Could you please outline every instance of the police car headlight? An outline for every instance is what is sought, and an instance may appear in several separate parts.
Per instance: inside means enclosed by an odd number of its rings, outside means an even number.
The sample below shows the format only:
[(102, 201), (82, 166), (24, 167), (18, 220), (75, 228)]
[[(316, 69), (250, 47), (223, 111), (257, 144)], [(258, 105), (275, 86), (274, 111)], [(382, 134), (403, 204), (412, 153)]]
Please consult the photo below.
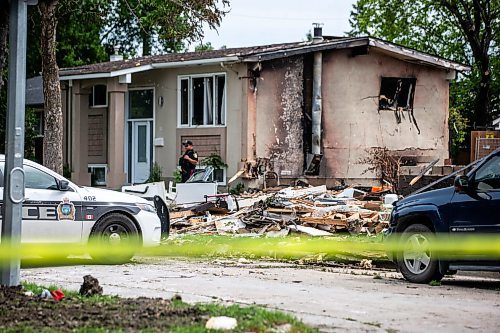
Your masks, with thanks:
[(156, 211), (153, 205), (149, 204), (141, 203), (136, 203), (136, 206), (140, 208), (141, 210), (153, 213), (156, 213)]

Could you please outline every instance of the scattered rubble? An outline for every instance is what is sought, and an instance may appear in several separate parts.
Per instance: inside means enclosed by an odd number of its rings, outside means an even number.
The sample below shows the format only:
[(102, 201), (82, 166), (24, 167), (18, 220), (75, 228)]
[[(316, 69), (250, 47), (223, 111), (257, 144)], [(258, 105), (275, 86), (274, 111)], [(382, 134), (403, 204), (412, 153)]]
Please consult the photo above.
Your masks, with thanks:
[(102, 295), (103, 293), (103, 289), (99, 284), (99, 283), (98, 279), (90, 275), (85, 275), (83, 278), (84, 281), (79, 291), (79, 294), (83, 296), (87, 296)]
[(190, 206), (181, 206), (173, 207), (170, 214), (171, 228), (171, 234), (214, 234), (224, 235), (228, 234), (252, 236), (283, 237), (292, 232), (304, 233), (313, 236), (327, 236), (340, 231), (344, 231), (354, 234), (362, 234), (373, 235), (379, 233), (388, 226), (392, 204), (397, 198), (387, 187), (371, 188), (365, 191), (357, 188), (347, 188), (335, 191), (327, 189), (325, 185), (319, 186), (277, 188), (243, 194), (237, 197), (237, 206), (240, 210), (230, 210), (224, 203), (223, 197), (219, 196), (216, 202), (206, 202)]

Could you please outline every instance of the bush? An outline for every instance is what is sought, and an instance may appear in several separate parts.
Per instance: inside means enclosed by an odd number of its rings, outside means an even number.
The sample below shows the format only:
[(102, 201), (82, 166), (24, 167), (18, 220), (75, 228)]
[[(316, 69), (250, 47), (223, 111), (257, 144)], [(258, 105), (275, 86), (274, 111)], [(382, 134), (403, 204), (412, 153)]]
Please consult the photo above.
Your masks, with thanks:
[(158, 162), (154, 162), (153, 167), (151, 171), (150, 175), (146, 182), (157, 182), (161, 181), (162, 173), (162, 169)]

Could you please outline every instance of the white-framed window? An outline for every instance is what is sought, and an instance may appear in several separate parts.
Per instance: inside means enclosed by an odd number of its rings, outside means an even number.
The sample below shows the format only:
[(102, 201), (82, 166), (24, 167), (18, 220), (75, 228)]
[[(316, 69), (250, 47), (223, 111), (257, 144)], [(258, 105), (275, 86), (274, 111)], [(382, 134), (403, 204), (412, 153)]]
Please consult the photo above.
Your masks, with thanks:
[(107, 165), (105, 164), (89, 164), (88, 167), (88, 171), (91, 175), (91, 186), (106, 186), (107, 180)]
[(91, 95), (90, 93), (89, 100), (89, 106), (93, 108), (107, 107), (108, 105), (107, 86), (103, 84), (98, 84), (93, 86), (92, 85)]
[(225, 73), (213, 73), (209, 74), (184, 76), (178, 76), (178, 127), (184, 127), (209, 126), (226, 126), (226, 77)]

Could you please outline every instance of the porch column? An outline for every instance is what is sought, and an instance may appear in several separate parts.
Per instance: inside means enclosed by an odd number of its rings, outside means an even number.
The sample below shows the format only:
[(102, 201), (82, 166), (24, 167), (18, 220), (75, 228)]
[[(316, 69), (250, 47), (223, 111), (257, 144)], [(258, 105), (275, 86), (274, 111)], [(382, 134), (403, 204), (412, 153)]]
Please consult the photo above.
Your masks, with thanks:
[(128, 85), (119, 83), (118, 78), (110, 78), (108, 81), (108, 91), (109, 101), (108, 105), (109, 111), (108, 134), (108, 163), (107, 186), (109, 188), (117, 189), (126, 183), (126, 175), (124, 171), (125, 123), (125, 95), (128, 89)]
[(71, 177), (72, 181), (79, 185), (86, 186), (91, 186), (91, 176), (88, 172), (88, 114), (87, 109), (89, 92), (82, 89), (80, 81), (74, 81), (73, 86), (73, 96), (71, 105), (72, 119), (72, 134), (73, 138), (71, 141), (73, 146), (71, 150), (72, 160), (71, 166), (72, 170)]

